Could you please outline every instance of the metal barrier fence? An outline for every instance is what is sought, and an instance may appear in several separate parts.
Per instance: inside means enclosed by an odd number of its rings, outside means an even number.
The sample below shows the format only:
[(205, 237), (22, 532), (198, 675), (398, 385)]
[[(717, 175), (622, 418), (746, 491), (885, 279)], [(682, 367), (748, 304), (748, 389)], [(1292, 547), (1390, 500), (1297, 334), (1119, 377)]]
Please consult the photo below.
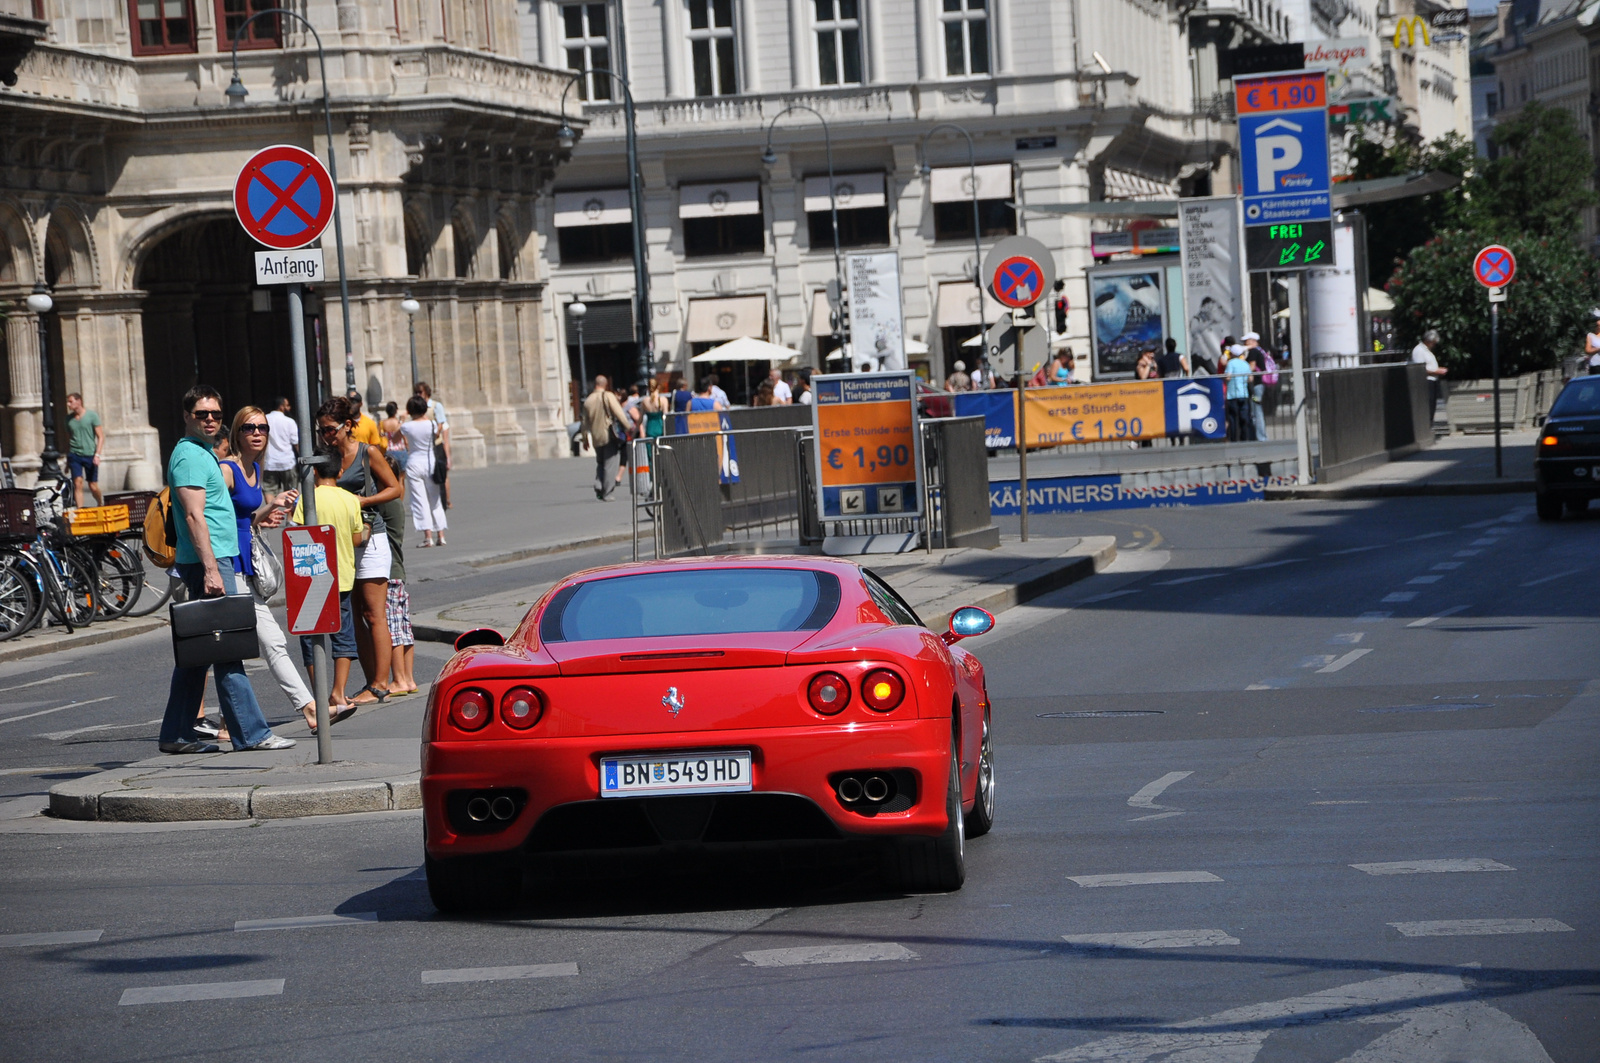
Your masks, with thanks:
[(1424, 366), (1415, 362), (1326, 371), (1317, 375), (1313, 391), (1319, 427), (1317, 482), (1332, 482), (1432, 444), (1434, 407)]
[(984, 446), (985, 422), (982, 416), (923, 420), (922, 425), (927, 489), (927, 544), (930, 548), (993, 547), (999, 545), (999, 529), (993, 524), (990, 503), (987, 453)]

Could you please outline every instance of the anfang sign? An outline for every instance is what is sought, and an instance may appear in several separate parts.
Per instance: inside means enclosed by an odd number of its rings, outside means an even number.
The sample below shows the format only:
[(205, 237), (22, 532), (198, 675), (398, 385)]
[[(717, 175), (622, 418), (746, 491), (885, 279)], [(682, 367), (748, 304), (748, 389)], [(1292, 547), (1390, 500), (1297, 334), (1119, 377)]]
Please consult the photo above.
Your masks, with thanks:
[(289, 251), (259, 251), (255, 253), (256, 284), (264, 285), (298, 283), (315, 284), (326, 279), (321, 247)]

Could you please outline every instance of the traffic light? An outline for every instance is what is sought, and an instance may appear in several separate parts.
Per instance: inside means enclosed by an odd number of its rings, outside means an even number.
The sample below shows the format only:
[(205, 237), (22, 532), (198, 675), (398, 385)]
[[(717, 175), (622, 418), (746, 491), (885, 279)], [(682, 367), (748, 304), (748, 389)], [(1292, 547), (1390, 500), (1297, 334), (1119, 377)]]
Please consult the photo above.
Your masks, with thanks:
[(1055, 326), (1054, 330), (1058, 335), (1067, 332), (1067, 317), (1069, 309), (1069, 301), (1064, 292), (1065, 280), (1058, 280), (1055, 285), (1056, 297), (1054, 301), (1054, 318)]

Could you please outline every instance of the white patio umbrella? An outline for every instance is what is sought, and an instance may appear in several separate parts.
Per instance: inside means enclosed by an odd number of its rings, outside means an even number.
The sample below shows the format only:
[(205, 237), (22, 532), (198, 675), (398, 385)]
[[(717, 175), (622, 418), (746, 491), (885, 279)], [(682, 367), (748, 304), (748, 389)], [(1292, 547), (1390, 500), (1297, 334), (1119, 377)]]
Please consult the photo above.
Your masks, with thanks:
[(741, 362), (759, 361), (784, 362), (799, 355), (796, 350), (751, 337), (740, 337), (703, 352), (692, 359), (693, 363)]

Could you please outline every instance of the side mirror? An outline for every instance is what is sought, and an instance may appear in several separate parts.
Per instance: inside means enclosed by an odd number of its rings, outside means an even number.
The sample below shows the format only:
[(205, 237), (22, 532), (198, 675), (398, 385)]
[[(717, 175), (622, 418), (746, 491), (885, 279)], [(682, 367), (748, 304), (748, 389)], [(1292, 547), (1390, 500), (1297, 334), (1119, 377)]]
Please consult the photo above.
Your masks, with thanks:
[(504, 637), (496, 630), (489, 628), (480, 628), (467, 631), (457, 638), (454, 643), (454, 648), (458, 651), (474, 646), (486, 645), (491, 646), (502, 646), (506, 643)]
[(995, 624), (994, 616), (985, 610), (975, 607), (962, 607), (954, 612), (950, 618), (948, 632), (941, 636), (946, 645), (951, 645), (963, 639), (984, 634), (991, 630)]

